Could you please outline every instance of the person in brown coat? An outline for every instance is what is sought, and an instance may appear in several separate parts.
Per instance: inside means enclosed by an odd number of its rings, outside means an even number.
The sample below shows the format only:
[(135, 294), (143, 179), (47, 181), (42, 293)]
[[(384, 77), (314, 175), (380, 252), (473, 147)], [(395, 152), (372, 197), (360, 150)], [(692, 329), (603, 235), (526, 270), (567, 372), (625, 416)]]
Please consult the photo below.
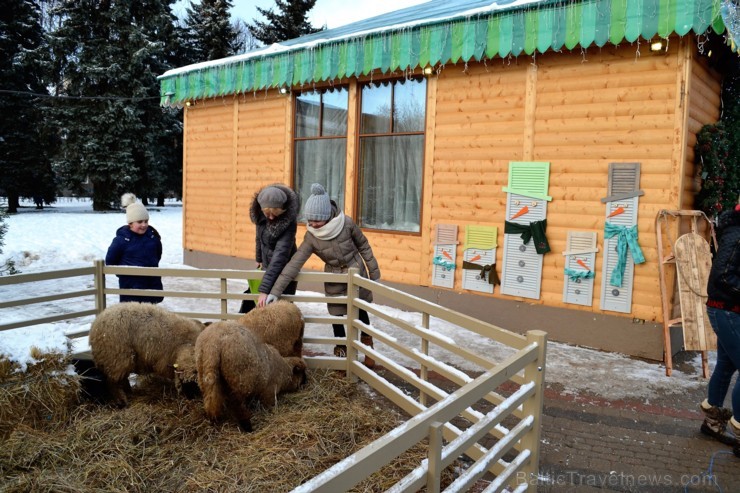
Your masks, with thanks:
[[(311, 194), (304, 207), (304, 213), (307, 223), (307, 230), (303, 242), (287, 264), (274, 284), (268, 298), (268, 303), (277, 300), (289, 284), (295, 279), (302, 267), (312, 254), (316, 254), (325, 263), (324, 272), (339, 273), (346, 273), (349, 268), (358, 268), (361, 276), (374, 280), (380, 279), (380, 269), (367, 239), (352, 219), (340, 211), (336, 203), (330, 199), (322, 185), (315, 183), (311, 187)], [(330, 296), (345, 296), (348, 290), (345, 283), (325, 283), (325, 295)], [(347, 312), (347, 305), (328, 303), (328, 310), (331, 315), (344, 316)], [(333, 324), (334, 337), (346, 337), (345, 329), (343, 324)], [(360, 298), (368, 302), (372, 302), (372, 292), (360, 287)], [(334, 349), (334, 354), (339, 357), (346, 357), (346, 345), (337, 345)], [(363, 332), (361, 336), (361, 343), (373, 348), (372, 336)], [(369, 326), (369, 317), (366, 311), (359, 309), (359, 319)], [(366, 355), (364, 362), (366, 366), (373, 367), (375, 362)]]

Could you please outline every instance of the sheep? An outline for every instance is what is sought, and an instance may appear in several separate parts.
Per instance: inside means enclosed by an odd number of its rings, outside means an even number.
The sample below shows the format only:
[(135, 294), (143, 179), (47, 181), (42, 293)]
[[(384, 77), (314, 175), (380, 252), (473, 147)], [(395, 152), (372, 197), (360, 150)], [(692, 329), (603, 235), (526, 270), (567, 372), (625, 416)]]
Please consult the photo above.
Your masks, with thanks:
[(278, 393), (296, 391), (306, 383), (306, 364), (301, 357), (282, 357), (276, 348), (261, 341), (258, 336), (237, 322), (232, 320), (216, 322), (205, 328), (196, 341), (195, 356), (199, 386), (201, 391), (206, 415), (213, 421), (219, 420), (225, 402), (237, 420), (240, 429), (245, 432), (252, 432), (251, 419), (252, 413), (249, 406), (251, 400), (256, 400), (264, 407), (271, 407), (276, 403)]
[(238, 320), (240, 324), (248, 328), (262, 341), (275, 347), (283, 357), (294, 357), (302, 357), (303, 338), (305, 323), (301, 311), (294, 303), (284, 300), (280, 300), (261, 308), (256, 308), (245, 314)]
[(197, 392), (194, 347), (196, 339), (205, 326), (202, 322), (178, 315), (156, 305), (145, 303), (126, 302), (106, 308), (94, 319), (89, 334), (89, 341), (95, 366), (104, 374), (107, 387), (114, 404), (122, 408), (128, 404), (126, 394), (130, 393), (129, 374), (134, 373), (139, 375), (154, 374), (174, 381), (177, 391), (190, 398)]

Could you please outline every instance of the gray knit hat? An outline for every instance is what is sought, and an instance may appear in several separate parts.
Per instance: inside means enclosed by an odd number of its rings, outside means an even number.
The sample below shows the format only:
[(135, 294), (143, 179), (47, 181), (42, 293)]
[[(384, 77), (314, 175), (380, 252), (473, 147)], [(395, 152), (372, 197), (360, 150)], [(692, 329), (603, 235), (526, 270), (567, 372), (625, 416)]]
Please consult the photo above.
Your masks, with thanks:
[(126, 210), (126, 218), (128, 225), (134, 222), (148, 220), (149, 216), (148, 212), (145, 207), (141, 202), (137, 202), (136, 196), (132, 193), (126, 193), (121, 198), (121, 204)]
[(261, 208), (265, 209), (267, 208), (284, 209), (287, 201), (287, 196), (284, 191), (274, 186), (267, 186), (260, 191), (258, 195), (257, 200)]
[(317, 221), (325, 221), (330, 219), (332, 211), (330, 199), (323, 186), (317, 183), (311, 184), (311, 194), (304, 207), (304, 213), (306, 220)]

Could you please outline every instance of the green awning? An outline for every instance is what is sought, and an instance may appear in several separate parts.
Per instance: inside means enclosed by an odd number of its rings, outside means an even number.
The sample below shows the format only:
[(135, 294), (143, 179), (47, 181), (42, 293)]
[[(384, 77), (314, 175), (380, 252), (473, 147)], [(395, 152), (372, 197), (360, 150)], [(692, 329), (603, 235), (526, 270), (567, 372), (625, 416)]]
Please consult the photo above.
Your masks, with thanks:
[(454, 16), (442, 20), (394, 25), (365, 34), (332, 38), (331, 31), (325, 31), (323, 39), (301, 44), (299, 38), (282, 49), (264, 50), (169, 71), (160, 77), (161, 106), (180, 105), (186, 101), (338, 79), (378, 72), (383, 73), (498, 57), (530, 55), (547, 51), (614, 44), (658, 37), (665, 38), (673, 34), (682, 36), (692, 31), (699, 36), (710, 30), (720, 34), (726, 29), (721, 12), (723, 0), (586, 0), (578, 1), (532, 3), (510, 9)]

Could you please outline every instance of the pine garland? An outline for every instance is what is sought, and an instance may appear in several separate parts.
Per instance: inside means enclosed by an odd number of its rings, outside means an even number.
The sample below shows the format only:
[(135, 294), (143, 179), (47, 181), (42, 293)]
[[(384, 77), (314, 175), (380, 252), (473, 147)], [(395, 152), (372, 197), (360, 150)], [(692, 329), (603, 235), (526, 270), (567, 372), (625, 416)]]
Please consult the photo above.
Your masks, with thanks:
[(720, 121), (714, 124), (704, 125), (698, 134), (695, 146), (695, 160), (701, 175), (701, 188), (695, 197), (696, 207), (704, 212), (709, 217), (715, 217), (724, 210), (732, 209), (738, 202), (740, 194), (740, 69), (740, 58), (736, 58), (731, 65), (731, 70), (725, 75), (722, 96), (724, 106)]

